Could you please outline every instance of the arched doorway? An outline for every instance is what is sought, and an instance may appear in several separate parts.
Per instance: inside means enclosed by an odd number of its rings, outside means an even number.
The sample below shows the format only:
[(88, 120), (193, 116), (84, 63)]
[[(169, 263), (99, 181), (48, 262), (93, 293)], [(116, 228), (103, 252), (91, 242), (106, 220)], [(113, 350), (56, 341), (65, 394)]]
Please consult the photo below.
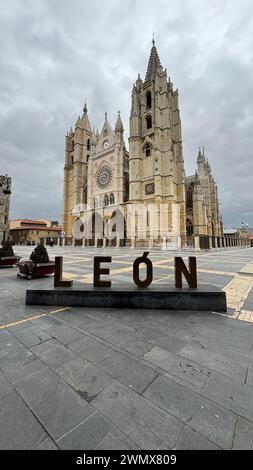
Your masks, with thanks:
[(110, 218), (110, 230), (112, 238), (108, 241), (111, 246), (121, 246), (121, 247), (126, 245), (127, 230), (126, 229), (126, 223), (124, 215), (122, 211), (118, 209), (116, 209), (112, 214)]
[(103, 245), (103, 219), (99, 212), (95, 211), (90, 219), (88, 223), (88, 236), (87, 245), (90, 246), (95, 246), (102, 247)]

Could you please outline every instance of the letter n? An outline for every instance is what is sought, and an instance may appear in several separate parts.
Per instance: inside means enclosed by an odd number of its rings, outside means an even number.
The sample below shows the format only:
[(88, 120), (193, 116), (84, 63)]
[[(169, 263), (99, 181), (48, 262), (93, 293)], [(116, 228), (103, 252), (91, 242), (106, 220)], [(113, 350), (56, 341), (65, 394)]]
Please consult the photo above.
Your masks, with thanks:
[(174, 259), (175, 273), (175, 287), (178, 288), (182, 288), (182, 274), (183, 274), (190, 288), (197, 288), (197, 280), (196, 261), (196, 257), (189, 257), (188, 260), (189, 270), (186, 266), (182, 258), (180, 257), (175, 257)]

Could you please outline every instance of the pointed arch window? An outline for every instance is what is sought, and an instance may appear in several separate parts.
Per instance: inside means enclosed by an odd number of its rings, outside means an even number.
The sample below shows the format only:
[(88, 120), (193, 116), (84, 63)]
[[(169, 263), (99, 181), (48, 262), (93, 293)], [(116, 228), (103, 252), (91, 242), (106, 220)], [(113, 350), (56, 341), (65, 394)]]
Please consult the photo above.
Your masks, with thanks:
[(187, 236), (190, 237), (193, 235), (193, 225), (191, 220), (189, 219), (187, 219), (186, 224), (186, 226)]
[(104, 200), (102, 196), (98, 196), (94, 198), (94, 202), (95, 208), (99, 208), (103, 207), (104, 203)]
[(146, 157), (150, 157), (151, 155), (151, 148), (150, 144), (146, 144), (145, 151), (145, 153)]
[(114, 195), (112, 192), (109, 197), (109, 204), (112, 205), (114, 204)]
[(104, 197), (104, 206), (108, 206), (109, 204), (109, 199), (107, 193)]
[(148, 115), (146, 119), (147, 130), (152, 128), (152, 119), (151, 115)]
[(147, 109), (151, 109), (152, 105), (152, 96), (150, 91), (147, 91), (146, 96), (146, 107)]
[(90, 139), (88, 139), (87, 142), (87, 150), (90, 150)]
[(193, 183), (189, 183), (191, 184), (187, 187), (186, 194), (186, 205), (188, 210), (193, 208)]

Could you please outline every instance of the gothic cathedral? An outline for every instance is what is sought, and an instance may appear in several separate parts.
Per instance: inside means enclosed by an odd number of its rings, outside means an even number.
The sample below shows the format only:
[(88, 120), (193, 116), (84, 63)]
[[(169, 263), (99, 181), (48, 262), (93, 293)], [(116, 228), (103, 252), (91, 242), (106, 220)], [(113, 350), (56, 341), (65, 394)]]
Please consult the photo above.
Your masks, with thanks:
[[(101, 227), (110, 220), (119, 206), (124, 217), (124, 231), (115, 242), (117, 246), (129, 244), (144, 246), (166, 246), (167, 241), (173, 243), (178, 248), (186, 244), (188, 238), (195, 235), (222, 236), (222, 224), (219, 212), (219, 205), (217, 187), (211, 174), (210, 166), (203, 153), (199, 152), (197, 161), (198, 171), (194, 177), (185, 177), (181, 130), (181, 122), (178, 101), (178, 90), (173, 90), (173, 85), (160, 61), (154, 40), (144, 82), (139, 76), (133, 86), (128, 152), (125, 145), (123, 124), (119, 113), (113, 130), (105, 113), (104, 124), (100, 133), (91, 128), (86, 103), (83, 110), (83, 115), (77, 119), (74, 131), (70, 129), (66, 136), (64, 182), (63, 231), (66, 237), (73, 237), (73, 225), (80, 217), (82, 221), (93, 220), (94, 213), (98, 213), (101, 220)], [(102, 228), (100, 233), (84, 243), (88, 245), (103, 246), (109, 245)], [(135, 214), (127, 209), (142, 206), (142, 212)], [(151, 223), (150, 206), (155, 213), (156, 223)], [(135, 221), (141, 218), (141, 228)]]

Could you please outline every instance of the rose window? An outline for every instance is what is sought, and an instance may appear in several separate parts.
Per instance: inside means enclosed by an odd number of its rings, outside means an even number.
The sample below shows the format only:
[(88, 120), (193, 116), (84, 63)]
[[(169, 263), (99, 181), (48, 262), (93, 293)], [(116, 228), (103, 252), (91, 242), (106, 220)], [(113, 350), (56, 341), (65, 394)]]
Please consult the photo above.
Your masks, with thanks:
[(101, 189), (105, 189), (109, 187), (112, 181), (112, 170), (109, 166), (105, 165), (99, 169), (96, 176), (96, 180), (97, 186)]

